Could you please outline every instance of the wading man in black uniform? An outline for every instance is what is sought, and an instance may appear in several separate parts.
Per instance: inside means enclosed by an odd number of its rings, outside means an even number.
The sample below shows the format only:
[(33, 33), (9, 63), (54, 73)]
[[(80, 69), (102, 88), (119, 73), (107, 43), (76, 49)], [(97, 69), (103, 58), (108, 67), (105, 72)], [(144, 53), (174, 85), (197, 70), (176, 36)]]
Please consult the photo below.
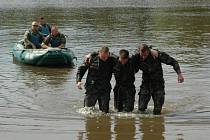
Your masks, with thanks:
[(114, 74), (116, 82), (114, 89), (114, 105), (116, 110), (117, 108), (118, 112), (132, 112), (134, 108), (135, 94), (136, 92), (134, 83), (135, 79), (135, 69), (133, 61), (129, 58), (129, 52), (126, 50), (122, 49), (119, 53), (119, 58), (116, 63), (114, 67)]
[[(112, 53), (110, 54), (112, 55), (108, 57), (111, 58), (114, 63), (113, 70), (116, 82), (114, 89), (114, 105), (115, 109), (119, 112), (132, 112), (134, 108), (135, 96), (135, 94), (136, 92), (134, 83), (135, 79), (135, 73), (138, 72), (139, 68), (138, 65), (139, 59), (136, 59), (136, 57), (133, 57), (129, 58), (129, 53), (127, 50), (123, 49), (119, 51), (119, 57), (118, 57)], [(90, 60), (99, 54), (100, 53), (95, 52), (94, 53), (88, 54), (86, 57), (86, 63), (92, 64), (91, 63), (89, 60)], [(151, 50), (151, 55), (155, 57), (156, 56), (158, 55), (158, 52), (155, 50)]]
[(103, 112), (108, 113), (109, 111), (109, 103), (110, 99), (111, 85), (110, 81), (112, 77), (114, 62), (115, 60), (111, 57), (109, 55), (109, 48), (107, 47), (102, 47), (99, 51), (98, 55), (92, 56), (89, 62), (84, 62), (78, 69), (77, 76), (76, 81), (77, 79), (77, 87), (82, 90), (82, 81), (81, 83), (82, 78), (88, 69), (88, 72), (85, 85), (86, 93), (84, 101), (84, 106), (87, 107), (94, 107), (97, 101), (98, 101), (99, 105), (99, 109)]
[(141, 70), (143, 71), (142, 78), (142, 83), (140, 87), (139, 100), (138, 109), (143, 112), (146, 110), (151, 97), (152, 97), (154, 103), (154, 107), (153, 114), (157, 115), (161, 114), (162, 107), (164, 103), (164, 99), (165, 91), (163, 74), (162, 63), (173, 66), (173, 67), (176, 72), (178, 76), (178, 82), (180, 83), (184, 82), (184, 79), (180, 69), (180, 67), (177, 61), (164, 52), (158, 52), (158, 56), (156, 58), (151, 55), (151, 51), (150, 49), (146, 44), (142, 44), (139, 48), (139, 53), (133, 56), (134, 61), (135, 59), (135, 64), (136, 68)]

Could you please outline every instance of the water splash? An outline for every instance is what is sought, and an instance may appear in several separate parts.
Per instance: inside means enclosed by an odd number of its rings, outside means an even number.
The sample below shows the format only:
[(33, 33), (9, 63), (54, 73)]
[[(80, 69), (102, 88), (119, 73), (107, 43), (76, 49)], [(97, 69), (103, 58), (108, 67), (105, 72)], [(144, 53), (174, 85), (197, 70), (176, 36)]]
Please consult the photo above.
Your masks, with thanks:
[(163, 115), (153, 115), (153, 106), (148, 106), (148, 108), (146, 112), (139, 112), (137, 108), (137, 106), (136, 106), (133, 112), (117, 112), (114, 108), (114, 107), (111, 108), (109, 113), (106, 114), (100, 111), (98, 107), (85, 107), (77, 109), (77, 111), (76, 112), (85, 116), (90, 117), (97, 117), (105, 115), (110, 116), (112, 116), (120, 118), (136, 118), (141, 117), (145, 118), (160, 117), (167, 114), (167, 113), (171, 112), (171, 109), (165, 109), (167, 108), (163, 107)]

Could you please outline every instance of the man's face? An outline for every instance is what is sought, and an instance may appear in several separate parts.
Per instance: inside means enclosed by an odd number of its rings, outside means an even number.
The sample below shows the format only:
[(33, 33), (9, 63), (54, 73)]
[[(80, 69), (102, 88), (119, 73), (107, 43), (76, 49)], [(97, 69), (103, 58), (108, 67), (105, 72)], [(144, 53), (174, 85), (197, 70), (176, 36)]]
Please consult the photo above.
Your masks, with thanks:
[(109, 52), (99, 52), (99, 56), (101, 60), (106, 61), (107, 60), (109, 56)]
[(45, 24), (45, 20), (44, 19), (40, 19), (40, 21), (39, 21), (41, 25)]
[(128, 58), (121, 58), (120, 56), (119, 60), (122, 65), (124, 65), (128, 63)]
[(143, 47), (141, 47), (139, 52), (142, 59), (145, 60), (149, 55), (149, 51), (147, 50), (143, 50)]
[(53, 28), (51, 32), (53, 36), (56, 36), (58, 34), (58, 30), (59, 29), (55, 28), (54, 29)]
[(31, 27), (33, 31), (38, 31), (38, 26), (39, 26), (37, 22), (33, 22), (32, 25), (32, 27)]

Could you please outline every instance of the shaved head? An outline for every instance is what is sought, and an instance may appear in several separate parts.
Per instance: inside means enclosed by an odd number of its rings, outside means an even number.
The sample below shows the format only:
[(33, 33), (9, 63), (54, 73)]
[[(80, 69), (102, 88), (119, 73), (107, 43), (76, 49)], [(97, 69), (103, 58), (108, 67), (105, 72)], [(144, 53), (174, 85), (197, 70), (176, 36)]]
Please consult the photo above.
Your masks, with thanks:
[(37, 32), (35, 31), (39, 31), (38, 30), (39, 25), (37, 21), (33, 21), (32, 24), (32, 28), (31, 26), (32, 31)]

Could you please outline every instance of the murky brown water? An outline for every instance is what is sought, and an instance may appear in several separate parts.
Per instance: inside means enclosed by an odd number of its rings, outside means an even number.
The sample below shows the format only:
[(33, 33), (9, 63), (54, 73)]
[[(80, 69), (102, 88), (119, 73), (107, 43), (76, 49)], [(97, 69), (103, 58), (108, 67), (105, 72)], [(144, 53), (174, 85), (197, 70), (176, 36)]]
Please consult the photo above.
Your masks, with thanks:
[[(178, 0), (173, 3), (167, 1), (155, 5), (155, 1), (145, 1), (142, 5), (138, 3), (134, 4), (128, 1), (120, 1), (119, 7), (125, 4), (136, 6), (140, 8), (117, 8), (116, 3), (112, 6), (116, 8), (89, 8), (94, 6), (89, 3), (88, 8), (81, 8), (84, 2), (79, 3), (67, 1), (55, 1), (57, 2), (37, 1), (32, 2), (15, 0), (15, 1), (1, 2), (0, 7), (0, 78), (0, 137), (6, 140), (13, 139), (76, 139), (81, 140), (86, 139), (95, 140), (102, 139), (107, 140), (111, 139), (124, 140), (140, 139), (145, 140), (184, 139), (188, 140), (209, 139), (210, 121), (210, 54), (210, 10), (208, 1), (193, 1), (180, 4)], [(37, 67), (15, 64), (12, 59), (11, 50), (15, 43), (22, 38), (26, 29), (30, 27), (30, 22), (40, 15), (45, 15), (50, 23), (54, 22), (58, 24), (60, 30), (68, 36), (67, 46), (73, 50), (78, 58), (78, 65), (82, 62), (83, 56), (88, 53), (96, 50), (103, 45), (109, 45), (112, 52), (117, 53), (119, 49), (124, 48), (134, 52), (139, 42), (144, 42), (153, 45), (157, 48), (170, 54), (176, 58), (180, 63), (186, 80), (184, 84), (177, 84), (177, 78), (172, 68), (164, 65), (164, 69), (166, 84), (166, 101), (163, 112), (163, 116), (143, 115), (138, 114), (136, 110), (130, 114), (117, 113), (113, 111), (113, 100), (111, 103), (111, 113), (107, 116), (102, 115), (94, 110), (92, 115), (87, 115), (90, 111), (82, 108), (83, 104), (84, 91), (77, 90), (75, 86), (75, 77), (77, 66), (73, 69), (67, 68), (51, 68)], [(138, 91), (141, 81), (141, 73), (136, 74), (136, 87)], [(152, 112), (152, 107), (150, 107), (148, 112)], [(72, 8), (74, 3), (76, 8)]]

